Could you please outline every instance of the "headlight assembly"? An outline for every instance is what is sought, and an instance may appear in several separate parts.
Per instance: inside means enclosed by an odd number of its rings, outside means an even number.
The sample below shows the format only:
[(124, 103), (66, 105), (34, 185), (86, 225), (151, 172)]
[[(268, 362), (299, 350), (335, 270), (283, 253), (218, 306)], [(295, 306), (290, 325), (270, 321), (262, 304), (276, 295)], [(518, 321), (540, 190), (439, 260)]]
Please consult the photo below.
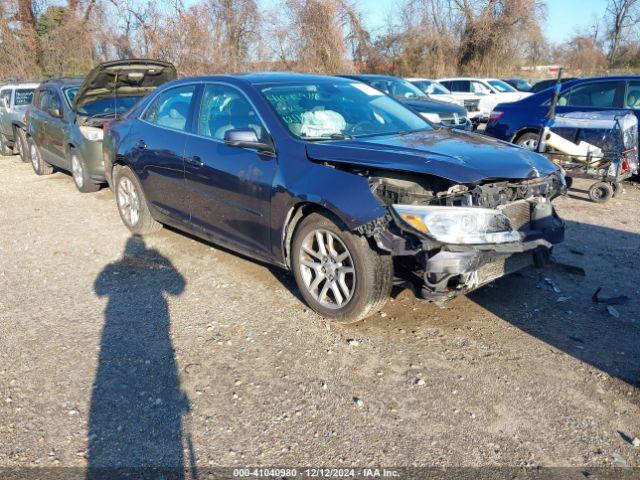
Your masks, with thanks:
[(87, 126), (79, 126), (80, 130), (82, 134), (87, 140), (92, 141), (102, 141), (104, 134), (103, 129), (99, 128)]
[(441, 119), (440, 115), (436, 113), (420, 112), (420, 115), (431, 122), (437, 124), (441, 123)]
[(480, 208), (429, 206), (401, 205), (393, 205), (393, 209), (401, 221), (407, 226), (440, 242), (452, 244), (479, 244), (516, 242), (521, 240), (521, 234), (513, 229), (508, 218), (500, 212), (492, 209)]

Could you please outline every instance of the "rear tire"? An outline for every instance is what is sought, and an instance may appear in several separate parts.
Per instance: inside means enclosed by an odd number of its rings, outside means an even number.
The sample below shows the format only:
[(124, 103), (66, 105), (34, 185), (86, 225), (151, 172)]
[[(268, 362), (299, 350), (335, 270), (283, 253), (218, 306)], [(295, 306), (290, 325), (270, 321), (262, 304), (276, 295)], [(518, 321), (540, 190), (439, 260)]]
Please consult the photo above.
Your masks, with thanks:
[(100, 185), (93, 182), (89, 175), (88, 169), (84, 160), (76, 149), (71, 148), (69, 152), (72, 170), (72, 174), (75, 186), (82, 193), (90, 193), (98, 191), (100, 189)]
[(307, 304), (320, 315), (345, 324), (356, 322), (380, 310), (389, 298), (393, 281), (393, 264), (391, 255), (382, 254), (372, 248), (366, 238), (355, 234), (342, 227), (337, 219), (317, 213), (312, 213), (302, 221), (294, 234), (291, 251), (292, 271), (298, 287)]
[(614, 194), (614, 190), (610, 183), (604, 182), (597, 182), (590, 187), (589, 192), (589, 196), (591, 200), (597, 203), (604, 203), (611, 199)]
[(18, 152), (22, 161), (26, 163), (30, 161), (28, 147), (26, 139), (26, 135), (25, 131), (21, 128), (16, 128), (15, 132), (17, 145), (18, 147)]
[(539, 134), (535, 132), (528, 132), (518, 137), (514, 143), (517, 145), (532, 151), (536, 151), (538, 146)]
[(13, 148), (9, 148), (7, 145), (7, 140), (5, 135), (4, 134), (0, 134), (0, 155), (5, 156), (12, 156), (14, 153)]
[(28, 142), (29, 150), (29, 155), (33, 169), (37, 175), (48, 175), (53, 173), (53, 167), (42, 159), (39, 149), (32, 138), (29, 138)]
[(154, 220), (151, 214), (139, 180), (132, 170), (128, 167), (122, 167), (114, 171), (114, 180), (116, 200), (117, 205), (120, 216), (123, 222), (132, 233), (136, 235), (145, 235), (157, 232), (162, 228), (162, 224)]

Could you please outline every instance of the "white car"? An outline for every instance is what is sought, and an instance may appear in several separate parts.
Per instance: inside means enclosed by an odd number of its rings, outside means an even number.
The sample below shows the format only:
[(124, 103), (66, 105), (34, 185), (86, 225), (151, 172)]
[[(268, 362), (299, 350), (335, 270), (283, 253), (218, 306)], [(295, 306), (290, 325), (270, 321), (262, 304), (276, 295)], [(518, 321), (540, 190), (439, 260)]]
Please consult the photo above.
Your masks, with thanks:
[(440, 83), (435, 80), (431, 79), (416, 77), (404, 78), (414, 85), (430, 97), (436, 100), (457, 104), (466, 108), (470, 119), (475, 125), (481, 121), (486, 121), (482, 113), (480, 104), (484, 101), (484, 98), (472, 93), (455, 95)]
[(493, 78), (455, 77), (441, 79), (437, 80), (448, 89), (454, 97), (463, 98), (468, 95), (472, 94), (481, 99), (480, 106), (481, 115), (483, 119), (488, 119), (490, 113), (498, 103), (508, 103), (518, 101), (533, 94), (529, 92), (522, 92), (518, 91), (504, 81)]

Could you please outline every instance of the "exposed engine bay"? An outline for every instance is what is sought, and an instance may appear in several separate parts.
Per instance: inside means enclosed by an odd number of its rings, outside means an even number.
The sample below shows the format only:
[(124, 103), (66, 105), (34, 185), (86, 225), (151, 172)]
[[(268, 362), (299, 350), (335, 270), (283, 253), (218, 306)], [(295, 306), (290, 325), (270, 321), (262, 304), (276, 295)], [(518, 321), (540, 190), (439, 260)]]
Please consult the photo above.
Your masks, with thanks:
[(546, 199), (550, 201), (564, 193), (564, 184), (559, 175), (516, 181), (490, 181), (482, 184), (469, 186), (457, 184), (438, 178), (419, 177), (411, 174), (388, 172), (379, 172), (369, 177), (371, 190), (385, 205), (402, 204), (455, 206), (495, 208), (519, 200), (537, 197)]
[[(394, 256), (398, 282), (407, 281), (412, 283), (424, 299), (440, 302), (470, 291), (505, 275), (531, 265), (541, 266), (548, 260), (553, 245), (564, 239), (564, 223), (557, 215), (550, 201), (566, 193), (566, 185), (560, 171), (547, 176), (518, 180), (493, 180), (471, 185), (456, 184), (445, 179), (407, 173), (378, 171), (368, 173), (369, 186), (373, 194), (389, 208), (389, 215), (361, 228), (361, 233), (374, 239), (379, 248)], [(459, 234), (471, 233), (475, 213), (493, 215), (503, 220), (502, 230), (509, 230), (507, 239), (492, 241), (450, 241), (437, 234), (438, 229), (421, 222), (420, 211), (430, 215), (431, 210), (441, 216), (457, 217), (463, 212)], [(498, 238), (489, 235), (482, 238)]]

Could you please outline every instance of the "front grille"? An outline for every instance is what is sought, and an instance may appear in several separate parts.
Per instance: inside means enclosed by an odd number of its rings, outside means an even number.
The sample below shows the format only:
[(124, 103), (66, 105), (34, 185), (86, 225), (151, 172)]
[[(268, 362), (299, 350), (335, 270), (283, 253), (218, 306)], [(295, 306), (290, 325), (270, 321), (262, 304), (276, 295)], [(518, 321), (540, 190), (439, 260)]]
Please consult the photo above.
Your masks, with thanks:
[(470, 112), (475, 112), (479, 110), (479, 100), (464, 100), (464, 107)]
[(531, 204), (526, 200), (520, 200), (498, 207), (498, 209), (509, 219), (511, 224), (514, 229), (520, 231), (529, 229), (531, 220)]

